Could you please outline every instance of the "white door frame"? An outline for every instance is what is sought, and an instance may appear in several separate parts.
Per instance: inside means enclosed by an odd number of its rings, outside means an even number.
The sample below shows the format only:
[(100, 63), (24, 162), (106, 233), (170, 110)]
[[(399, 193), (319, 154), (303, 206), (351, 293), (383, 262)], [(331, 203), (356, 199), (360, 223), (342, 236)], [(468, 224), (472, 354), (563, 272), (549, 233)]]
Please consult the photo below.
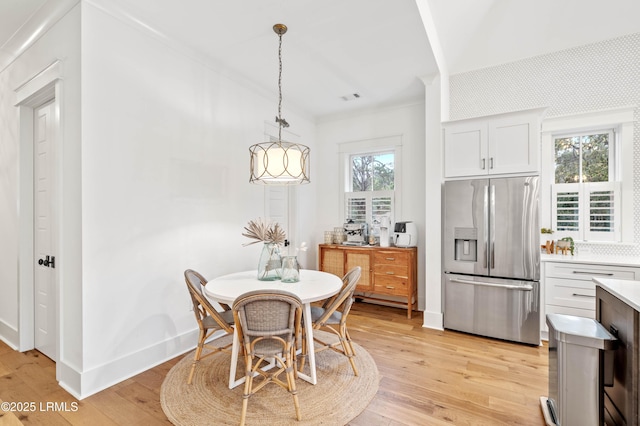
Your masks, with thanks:
[[(26, 351), (34, 348), (34, 299), (34, 268), (35, 264), (34, 229), (34, 108), (53, 98), (54, 138), (52, 149), (52, 211), (54, 218), (52, 225), (52, 251), (54, 255), (60, 252), (60, 241), (58, 231), (60, 227), (60, 204), (59, 180), (61, 159), (59, 145), (62, 140), (60, 105), (62, 85), (62, 61), (57, 60), (15, 89), (16, 99), (15, 106), (19, 109), (20, 121), (19, 135), (20, 139), (19, 156), (19, 248), (18, 271), (18, 351)], [(60, 359), (61, 338), (60, 327), (61, 310), (60, 305), (61, 294), (60, 277), (60, 264), (57, 264), (54, 277), (56, 320), (56, 359)]]

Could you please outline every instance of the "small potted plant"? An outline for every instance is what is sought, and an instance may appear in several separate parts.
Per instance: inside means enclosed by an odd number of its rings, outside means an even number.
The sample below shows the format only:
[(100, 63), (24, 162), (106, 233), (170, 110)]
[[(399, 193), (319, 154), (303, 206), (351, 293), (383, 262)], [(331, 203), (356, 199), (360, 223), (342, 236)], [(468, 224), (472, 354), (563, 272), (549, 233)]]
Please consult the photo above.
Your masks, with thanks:
[(569, 250), (572, 256), (574, 255), (574, 248), (575, 250), (574, 242), (572, 237), (564, 237), (560, 239), (559, 239), (557, 243), (558, 247), (563, 248), (565, 248)]

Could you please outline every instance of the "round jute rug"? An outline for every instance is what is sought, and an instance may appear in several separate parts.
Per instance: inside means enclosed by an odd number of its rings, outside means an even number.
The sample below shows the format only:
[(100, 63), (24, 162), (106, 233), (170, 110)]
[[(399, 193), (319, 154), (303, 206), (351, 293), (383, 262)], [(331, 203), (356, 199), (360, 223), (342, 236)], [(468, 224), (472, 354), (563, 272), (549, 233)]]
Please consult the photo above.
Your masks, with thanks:
[[(355, 343), (356, 359), (359, 376), (354, 375), (347, 358), (331, 350), (326, 350), (316, 354), (316, 367), (318, 382), (315, 386), (301, 379), (296, 380), (301, 411), (302, 421), (296, 421), (293, 399), (286, 390), (272, 383), (268, 384), (248, 400), (246, 425), (318, 425), (344, 425), (357, 416), (365, 409), (377, 392), (380, 380), (376, 364), (368, 352)], [(196, 369), (192, 384), (186, 384), (194, 353), (190, 352), (169, 371), (161, 387), (161, 406), (168, 419), (175, 425), (239, 425), (242, 403), (243, 384), (230, 390), (228, 384), (230, 355), (222, 352), (201, 360)], [(244, 362), (241, 358), (238, 362), (237, 375), (238, 379), (244, 372)], [(313, 331), (323, 338), (332, 338), (328, 332)]]

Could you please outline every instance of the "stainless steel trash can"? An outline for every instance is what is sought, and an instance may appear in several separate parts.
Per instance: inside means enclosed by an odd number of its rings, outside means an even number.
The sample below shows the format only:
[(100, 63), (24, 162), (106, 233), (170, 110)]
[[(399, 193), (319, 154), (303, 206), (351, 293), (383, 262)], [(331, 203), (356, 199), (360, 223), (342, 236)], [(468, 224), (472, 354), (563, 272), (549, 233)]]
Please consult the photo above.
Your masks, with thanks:
[(603, 425), (603, 386), (613, 381), (612, 372), (613, 352), (604, 353), (615, 348), (617, 340), (598, 322), (589, 318), (558, 314), (547, 314), (546, 319), (549, 330), (549, 398), (540, 398), (547, 425), (576, 426)]

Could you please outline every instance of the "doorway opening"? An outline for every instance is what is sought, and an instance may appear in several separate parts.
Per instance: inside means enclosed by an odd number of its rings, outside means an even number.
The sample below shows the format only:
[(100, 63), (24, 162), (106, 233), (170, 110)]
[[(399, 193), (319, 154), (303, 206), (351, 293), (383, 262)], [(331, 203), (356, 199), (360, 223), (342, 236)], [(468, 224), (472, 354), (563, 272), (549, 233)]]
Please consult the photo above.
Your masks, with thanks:
[(15, 90), (20, 118), (19, 195), (19, 231), (20, 237), (18, 279), (18, 350), (25, 351), (35, 348), (55, 362), (59, 359), (60, 341), (60, 281), (55, 257), (58, 250), (58, 218), (57, 209), (58, 201), (56, 179), (58, 167), (56, 144), (60, 139), (60, 110), (61, 70), (60, 61), (56, 61)]

